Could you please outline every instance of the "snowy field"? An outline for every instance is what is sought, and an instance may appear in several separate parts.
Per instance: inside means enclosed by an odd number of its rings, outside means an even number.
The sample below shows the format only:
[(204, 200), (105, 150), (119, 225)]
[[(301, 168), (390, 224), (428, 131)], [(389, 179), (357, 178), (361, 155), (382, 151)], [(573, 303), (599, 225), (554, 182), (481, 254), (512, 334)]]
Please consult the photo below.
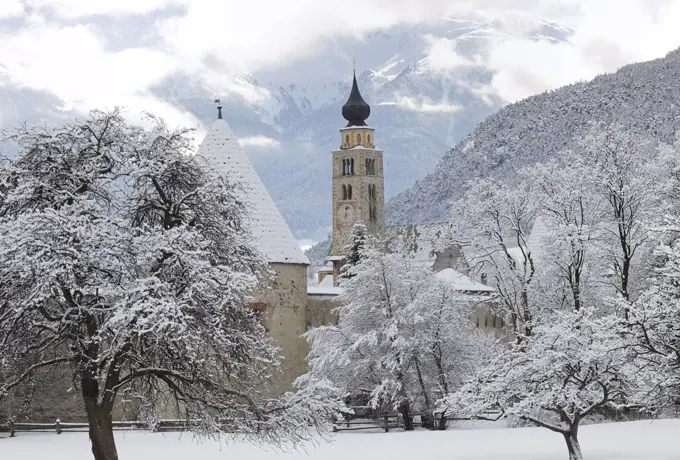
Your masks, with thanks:
[[(307, 446), (306, 451), (292, 452), (276, 452), (245, 444), (220, 445), (216, 442), (196, 443), (190, 435), (174, 433), (157, 434), (138, 432), (118, 432), (117, 437), (120, 460), (231, 460), (236, 459), (259, 460), (470, 460), (566, 460), (567, 454), (562, 437), (541, 428), (486, 428), (452, 430), (441, 432), (340, 433), (333, 436), (330, 443), (323, 442), (316, 446)], [(586, 460), (680, 460), (680, 419), (583, 426), (580, 438)], [(0, 460), (91, 460), (90, 448), (86, 433), (66, 433), (59, 435), (48, 433), (19, 433), (17, 438), (0, 438)]]

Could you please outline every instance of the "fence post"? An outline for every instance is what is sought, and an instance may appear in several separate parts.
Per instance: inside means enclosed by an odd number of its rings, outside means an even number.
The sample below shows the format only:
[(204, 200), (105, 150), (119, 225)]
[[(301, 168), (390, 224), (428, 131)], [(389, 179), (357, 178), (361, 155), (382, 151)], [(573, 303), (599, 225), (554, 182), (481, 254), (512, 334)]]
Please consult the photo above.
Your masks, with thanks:
[(9, 431), (9, 437), (15, 437), (15, 435), (14, 422), (10, 420), (8, 425)]
[(60, 419), (56, 419), (55, 424), (56, 432), (57, 434), (61, 434), (62, 432)]
[(389, 420), (388, 415), (384, 415), (384, 432), (388, 432), (389, 430)]

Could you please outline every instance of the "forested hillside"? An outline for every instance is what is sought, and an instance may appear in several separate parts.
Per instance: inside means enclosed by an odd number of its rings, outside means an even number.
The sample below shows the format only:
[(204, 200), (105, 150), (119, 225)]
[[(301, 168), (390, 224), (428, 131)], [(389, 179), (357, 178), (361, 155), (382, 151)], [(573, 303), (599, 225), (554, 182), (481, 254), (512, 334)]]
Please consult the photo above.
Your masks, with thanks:
[(460, 198), (471, 181), (486, 176), (505, 177), (511, 176), (521, 167), (543, 161), (569, 148), (571, 142), (583, 135), (590, 122), (617, 123), (643, 132), (665, 142), (672, 141), (680, 126), (680, 50), (675, 50), (662, 59), (626, 66), (615, 73), (600, 76), (589, 82), (578, 83), (532, 97), (506, 107), (479, 124), (473, 132), (445, 155), (433, 172), (409, 189), (393, 198), (387, 206), (388, 221), (394, 224), (446, 220), (450, 203)]

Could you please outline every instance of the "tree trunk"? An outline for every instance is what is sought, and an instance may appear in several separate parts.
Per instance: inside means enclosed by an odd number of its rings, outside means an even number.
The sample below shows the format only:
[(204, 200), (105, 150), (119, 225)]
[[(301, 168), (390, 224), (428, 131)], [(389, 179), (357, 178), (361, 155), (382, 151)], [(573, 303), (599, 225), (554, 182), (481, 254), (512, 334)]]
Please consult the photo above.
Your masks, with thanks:
[(583, 460), (583, 456), (582, 454), (580, 445), (577, 438), (577, 434), (567, 433), (563, 433), (565, 440), (567, 444), (569, 455), (569, 460)]
[(410, 410), (410, 406), (408, 400), (403, 400), (399, 406), (398, 410), (401, 415), (404, 421), (404, 428), (406, 431), (410, 431), (414, 430), (413, 419)]
[(439, 430), (443, 431), (447, 429), (447, 423), (446, 412), (444, 411), (443, 410), (440, 416), (438, 427), (438, 431)]
[(94, 460), (118, 460), (117, 451), (113, 432), (112, 417), (112, 404), (107, 404), (101, 405), (97, 404), (97, 399), (92, 397), (85, 397), (85, 403), (89, 425), (89, 435), (91, 442)]
[(431, 402), (423, 377), (420, 368), (418, 360), (414, 358), (414, 362), (417, 373), (418, 380), (425, 403), (425, 412), (421, 414), (421, 425), (422, 427), (430, 430), (434, 429), (434, 420), (432, 416), (432, 409)]

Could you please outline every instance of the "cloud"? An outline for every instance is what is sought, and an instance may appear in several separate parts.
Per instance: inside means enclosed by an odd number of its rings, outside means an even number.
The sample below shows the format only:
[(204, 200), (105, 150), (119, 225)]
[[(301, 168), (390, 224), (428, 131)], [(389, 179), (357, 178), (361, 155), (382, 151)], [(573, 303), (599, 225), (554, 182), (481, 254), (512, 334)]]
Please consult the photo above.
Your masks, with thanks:
[[(245, 2), (201, 0), (118, 0), (114, 1), (84, 0), (1, 0), (0, 5), (0, 83), (46, 91), (64, 101), (64, 109), (82, 112), (95, 108), (108, 108), (118, 105), (127, 106), (130, 116), (142, 110), (157, 111), (171, 123), (195, 126), (198, 122), (193, 116), (153, 96), (153, 88), (175, 75), (182, 74), (211, 93), (240, 98), (257, 105), (272, 96), (254, 82), (238, 77), (245, 72), (254, 72), (318, 52), (339, 36), (357, 36), (401, 22), (418, 22), (444, 7), (449, 0), (429, 0), (423, 4), (405, 0), (253, 0)], [(110, 28), (102, 25), (113, 19), (132, 28), (141, 17), (140, 25), (149, 27), (148, 33), (130, 46), (122, 45)], [(10, 16), (15, 17), (24, 28), (1, 20)]]
[(279, 148), (281, 144), (278, 140), (261, 135), (255, 135), (257, 136), (244, 137), (238, 139), (238, 143), (243, 147), (250, 146), (265, 148)]
[(401, 109), (424, 113), (454, 113), (462, 109), (457, 104), (446, 101), (436, 102), (428, 98), (419, 98), (401, 95), (397, 95), (395, 101), (382, 102), (377, 105), (388, 105), (395, 106)]
[[(146, 14), (174, 6), (181, 6), (186, 5), (191, 2), (188, 0), (117, 0), (113, 1), (107, 0), (25, 0), (26, 5), (34, 9), (48, 11), (62, 18), (68, 18), (73, 19), (96, 15), (105, 16), (122, 16), (134, 14)], [(1, 0), (4, 2), (9, 0)]]
[[(354, 37), (361, 41), (368, 33), (398, 25), (447, 20), (451, 27), (446, 33), (422, 37), (427, 47), (426, 67), (430, 72), (470, 79), (467, 83), (488, 100), (498, 96), (509, 103), (536, 93), (617, 69), (623, 64), (660, 57), (680, 44), (680, 0), (585, 0), (323, 0), (260, 0), (238, 1), (188, 0), (0, 0), (0, 83), (50, 92), (64, 102), (64, 108), (81, 112), (94, 108), (126, 106), (130, 115), (149, 110), (164, 116), (171, 125), (199, 125), (194, 116), (155, 96), (153, 88), (175, 75), (182, 75), (206, 91), (226, 97), (236, 97), (261, 106), (273, 97), (268, 90), (243, 74), (270, 71), (290, 62), (334, 49), (341, 38)], [(458, 108), (448, 101), (422, 100), (411, 94), (387, 102), (404, 109), (430, 113), (454, 113)], [(113, 21), (131, 29), (144, 28), (134, 43), (124, 43), (104, 24)], [(487, 88), (473, 83), (478, 68), (492, 73)]]
[(0, 4), (0, 19), (10, 18), (22, 15), (24, 12), (24, 8), (22, 2), (19, 0), (3, 0)]
[(222, 2), (194, 1), (189, 4), (185, 15), (165, 19), (160, 23), (161, 33), (169, 47), (191, 68), (198, 68), (205, 58), (214, 58), (227, 67), (256, 72), (262, 68), (274, 66), (298, 58), (313, 55), (335, 38), (346, 36), (360, 37), (364, 33), (387, 28), (398, 23), (416, 23), (435, 16), (448, 7), (449, 0), (430, 0), (419, 2), (408, 0), (275, 0), (252, 0), (237, 2)]
[(62, 109), (86, 112), (93, 108), (110, 109), (116, 106), (125, 106), (130, 117), (137, 121), (141, 120), (141, 112), (148, 111), (162, 115), (170, 125), (198, 126), (198, 122), (192, 115), (154, 97), (150, 91), (151, 87), (168, 75), (180, 69), (179, 63), (172, 57), (161, 51), (147, 48), (129, 48), (118, 51), (106, 50), (106, 43), (93, 27), (84, 25), (64, 26), (49, 24), (38, 24), (29, 28), (23, 28), (17, 32), (5, 34), (0, 41), (0, 73), (5, 74), (5, 84), (50, 92), (65, 102)]
[(441, 72), (453, 72), (471, 63), (461, 55), (461, 48), (474, 41), (480, 50), (474, 61), (492, 72), (491, 89), (506, 102), (513, 102), (534, 94), (578, 81), (591, 79), (599, 74), (615, 71), (625, 64), (658, 58), (680, 45), (680, 1), (676, 0), (588, 0), (478, 0), (459, 2), (449, 12), (449, 19), (464, 20), (465, 27), (452, 27), (455, 36), (430, 40), (428, 55), (431, 67)]

